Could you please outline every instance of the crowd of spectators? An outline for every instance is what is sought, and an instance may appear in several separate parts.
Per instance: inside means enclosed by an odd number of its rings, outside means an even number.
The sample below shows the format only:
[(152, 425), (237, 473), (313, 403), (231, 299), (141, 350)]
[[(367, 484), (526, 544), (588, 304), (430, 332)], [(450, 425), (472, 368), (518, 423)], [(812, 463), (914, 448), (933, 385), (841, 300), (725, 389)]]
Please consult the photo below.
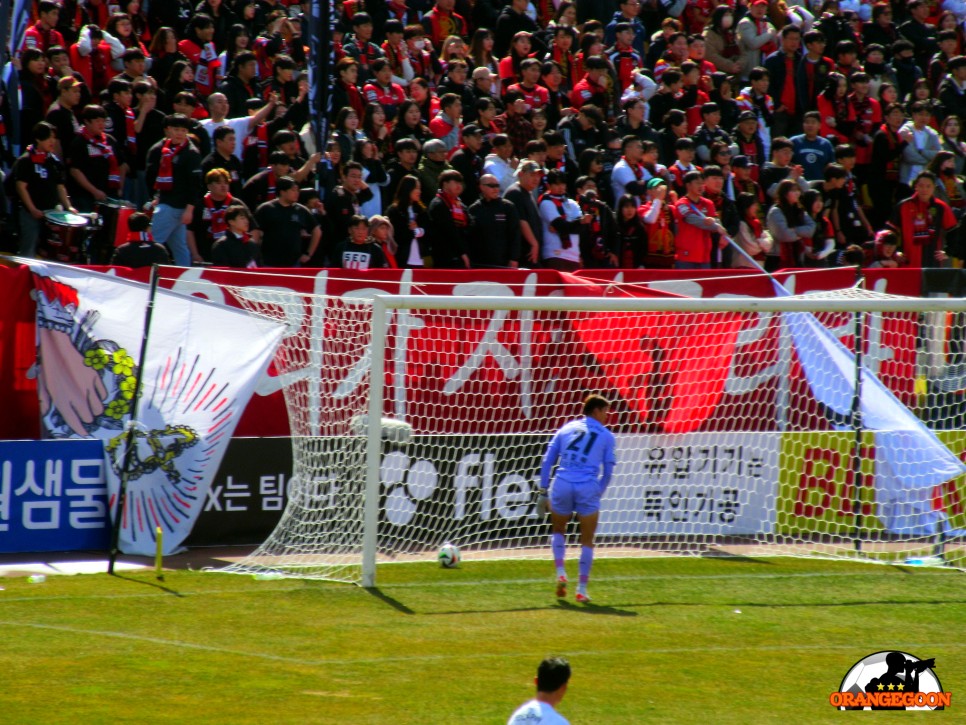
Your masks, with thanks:
[(4, 134), (8, 193), (23, 255), (43, 253), (49, 210), (91, 213), (119, 199), (144, 211), (124, 218), (126, 238), (115, 254), (118, 263), (143, 264), (169, 255), (177, 265), (488, 268), (712, 267), (959, 266), (966, 255), (958, 223), (966, 207), (962, 181), (966, 159), (966, 58), (963, 54), (966, 3), (961, 0), (823, 0), (430, 0), (336, 0), (334, 87), (327, 91), (329, 134), (318, 140), (311, 133), (308, 76), (307, 3), (285, 0), (38, 0), (16, 61), (17, 104), (4, 100), (7, 119), (16, 114), (18, 138)]

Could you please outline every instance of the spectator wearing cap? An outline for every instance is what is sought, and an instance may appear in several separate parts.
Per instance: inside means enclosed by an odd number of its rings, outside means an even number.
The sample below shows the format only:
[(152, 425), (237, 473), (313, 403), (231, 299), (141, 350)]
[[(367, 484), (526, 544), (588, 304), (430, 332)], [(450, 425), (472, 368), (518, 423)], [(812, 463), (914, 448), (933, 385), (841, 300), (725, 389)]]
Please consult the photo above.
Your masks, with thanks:
[(452, 152), (462, 144), (462, 130), (461, 119), (463, 106), (459, 96), (448, 92), (440, 98), (440, 110), (430, 122), (429, 127), (434, 138), (442, 141), (448, 153)]
[(147, 187), (155, 192), (157, 203), (152, 220), (153, 235), (156, 241), (167, 246), (178, 266), (189, 267), (192, 261), (187, 242), (187, 225), (192, 222), (194, 208), (202, 188), (200, 165), (202, 156), (197, 148), (188, 138), (189, 123), (187, 118), (180, 114), (173, 114), (165, 118), (164, 130), (167, 138), (153, 146), (148, 152), (146, 171)]
[(452, 35), (467, 39), (469, 31), (467, 21), (463, 16), (454, 12), (456, 0), (437, 0), (434, 6), (422, 16), (421, 22), (426, 34), (434, 47), (441, 48), (446, 38)]
[(897, 27), (899, 35), (913, 44), (916, 63), (920, 68), (926, 68), (931, 58), (939, 51), (937, 30), (935, 26), (928, 22), (931, 12), (931, 5), (923, 0), (910, 0), (906, 5), (910, 18)]
[(469, 206), (469, 213), (472, 220), (472, 232), (469, 253), (472, 267), (518, 267), (520, 255), (520, 219), (516, 208), (513, 203), (501, 197), (500, 183), (494, 175), (486, 174), (479, 179), (477, 194), (478, 199)]
[(512, 0), (504, 7), (497, 20), (494, 35), (494, 47), (493, 52), (496, 57), (503, 57), (509, 52), (511, 42), (516, 34), (520, 32), (527, 32), (532, 34), (531, 42), (538, 46), (533, 50), (539, 50), (541, 55), (546, 49), (544, 44), (536, 39), (541, 30), (534, 19), (527, 14), (529, 0)]
[(262, 233), (262, 253), (264, 265), (272, 267), (297, 267), (307, 264), (316, 252), (321, 240), (321, 231), (316, 218), (306, 207), (299, 203), (299, 184), (289, 176), (284, 176), (277, 181), (278, 198), (260, 205), (255, 212), (255, 220)]
[(757, 115), (751, 111), (744, 111), (739, 114), (738, 121), (734, 134), (734, 144), (738, 154), (743, 155), (748, 161), (753, 180), (758, 181), (760, 169), (767, 159), (764, 149), (764, 145), (758, 132), (759, 127)]
[(494, 94), (494, 88), (495, 76), (487, 67), (477, 67), (472, 71), (471, 93), (473, 97), (472, 115), (468, 114), (466, 106), (464, 109), (464, 117), (474, 122), (478, 120), (479, 112), (477, 105), (482, 98), (495, 104), (503, 105)]
[(238, 53), (234, 56), (228, 74), (218, 86), (218, 90), (223, 93), (228, 103), (229, 109), (227, 114), (228, 118), (243, 118), (247, 116), (246, 102), (250, 99), (259, 97), (257, 78), (257, 58), (252, 51), (245, 50)]
[(483, 173), (492, 175), (499, 181), (501, 193), (505, 193), (508, 188), (515, 182), (515, 167), (513, 161), (513, 147), (508, 137), (504, 134), (497, 134), (491, 141), (492, 149), (490, 154), (484, 159)]
[(947, 65), (948, 75), (941, 81), (937, 93), (937, 97), (941, 105), (943, 117), (954, 115), (962, 120), (966, 118), (966, 56), (956, 56), (950, 60)]
[(675, 269), (707, 269), (711, 267), (713, 248), (713, 235), (724, 235), (728, 233), (716, 218), (716, 210), (714, 204), (704, 196), (705, 182), (702, 172), (692, 171), (684, 176), (685, 194), (674, 205), (674, 216), (679, 225), (675, 239)]
[(742, 69), (739, 75), (742, 80), (746, 80), (751, 69), (761, 66), (764, 59), (772, 53), (778, 50), (777, 40), (778, 36), (774, 26), (768, 21), (767, 16), (769, 5), (768, 0), (751, 0), (748, 14), (739, 21), (736, 28), (736, 37), (741, 56), (741, 63)]
[(430, 242), (432, 250), (433, 266), (437, 268), (469, 268), (469, 245), (471, 220), (468, 209), (460, 198), (464, 181), (458, 171), (447, 169), (438, 176), (438, 190), (428, 207)]
[(376, 59), (384, 57), (383, 49), (370, 41), (373, 35), (373, 24), (371, 16), (367, 13), (362, 12), (354, 14), (352, 21), (353, 37), (343, 44), (343, 51), (346, 57), (351, 58), (357, 62), (359, 68), (357, 81), (361, 86), (369, 82), (373, 77), (371, 65)]
[(452, 168), (460, 172), (464, 181), (464, 188), (461, 198), (468, 207), (479, 198), (480, 187), (478, 183), (483, 172), (484, 160), (480, 154), (483, 144), (483, 131), (477, 124), (470, 124), (463, 128), (461, 146), (450, 156), (449, 163)]
[(136, 212), (127, 219), (128, 232), (126, 241), (115, 249), (110, 262), (112, 266), (134, 268), (147, 267), (154, 264), (167, 265), (171, 264), (172, 260), (168, 250), (163, 246), (154, 241), (151, 231), (151, 219), (148, 215), (141, 212)]
[(578, 112), (563, 120), (558, 127), (565, 139), (569, 155), (574, 159), (579, 159), (582, 152), (588, 148), (600, 146), (602, 142), (602, 136), (601, 129), (604, 124), (604, 115), (596, 105), (588, 104), (580, 108)]
[(538, 163), (531, 161), (520, 162), (517, 172), (517, 180), (504, 192), (503, 197), (515, 205), (520, 221), (520, 226), (522, 239), (526, 246), (522, 245), (520, 261), (522, 265), (536, 265), (539, 260), (543, 241), (543, 225), (538, 207), (533, 195), (541, 185), (544, 179), (544, 170)]
[(753, 195), (761, 205), (766, 200), (760, 186), (752, 177), (752, 164), (747, 156), (738, 154), (732, 157), (730, 166), (732, 175), (732, 183), (736, 200), (739, 194), (746, 193)]
[(82, 127), (78, 119), (76, 110), (79, 106), (82, 94), (83, 83), (72, 76), (62, 77), (57, 83), (58, 96), (47, 112), (45, 120), (56, 129), (54, 152), (61, 159), (65, 158), (65, 149), (69, 146), (69, 142), (81, 131)]
[(608, 77), (610, 67), (605, 59), (599, 56), (591, 56), (584, 62), (585, 76), (576, 83), (570, 95), (571, 106), (575, 109), (579, 109), (588, 104), (592, 104), (599, 109), (609, 107), (609, 92), (604, 80)]
[(584, 227), (591, 222), (590, 214), (584, 214), (577, 202), (566, 196), (566, 178), (562, 171), (554, 170), (546, 175), (547, 191), (540, 196), (537, 204), (542, 223), (543, 239), (541, 250), (541, 261), (544, 266), (560, 271), (573, 272), (580, 268), (580, 236)]
[(440, 175), (445, 171), (452, 169), (447, 160), (448, 153), (445, 143), (438, 139), (433, 139), (424, 143), (422, 151), (423, 155), (416, 172), (422, 188), (422, 196), (423, 202), (427, 207), (437, 193)]

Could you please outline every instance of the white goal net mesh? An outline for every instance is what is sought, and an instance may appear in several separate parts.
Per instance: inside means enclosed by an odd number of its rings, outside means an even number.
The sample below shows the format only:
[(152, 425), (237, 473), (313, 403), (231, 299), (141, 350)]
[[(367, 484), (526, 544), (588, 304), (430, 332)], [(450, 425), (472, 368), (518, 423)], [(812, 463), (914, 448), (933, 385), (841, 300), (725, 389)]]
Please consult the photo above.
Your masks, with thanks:
[[(290, 332), (275, 361), (277, 375), (290, 377), (285, 390), (293, 439), (295, 467), (287, 508), (275, 531), (255, 553), (227, 570), (359, 582), (365, 524), (367, 416), (373, 328), (385, 346), (376, 550), (379, 562), (431, 560), (442, 543), (457, 544), (466, 558), (549, 557), (549, 523), (533, 505), (542, 455), (553, 431), (579, 414), (583, 397), (593, 391), (612, 399), (618, 462), (612, 482), (603, 498), (597, 540), (599, 556), (680, 554), (821, 556), (896, 563), (910, 561), (964, 566), (964, 472), (966, 363), (962, 303), (950, 301), (947, 310), (921, 312), (912, 298), (900, 312), (863, 311), (885, 296), (855, 290), (808, 296), (809, 311), (776, 312), (763, 299), (741, 311), (528, 310), (509, 298), (504, 309), (451, 310), (434, 307), (389, 309), (374, 328), (371, 300), (234, 287), (231, 292), (253, 311), (287, 321)], [(823, 312), (842, 300), (854, 300), (849, 311)]]

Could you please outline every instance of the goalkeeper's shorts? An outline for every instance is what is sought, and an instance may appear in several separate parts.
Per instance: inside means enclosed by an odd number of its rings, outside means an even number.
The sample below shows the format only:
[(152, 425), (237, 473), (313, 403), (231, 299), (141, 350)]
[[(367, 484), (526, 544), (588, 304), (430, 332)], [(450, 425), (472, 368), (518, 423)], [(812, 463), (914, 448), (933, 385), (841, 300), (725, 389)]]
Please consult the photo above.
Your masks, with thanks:
[(573, 482), (556, 478), (553, 483), (550, 492), (550, 501), (552, 512), (559, 514), (570, 514), (575, 512), (581, 516), (589, 515), (597, 512), (600, 507), (600, 489), (597, 480), (588, 480), (577, 482)]

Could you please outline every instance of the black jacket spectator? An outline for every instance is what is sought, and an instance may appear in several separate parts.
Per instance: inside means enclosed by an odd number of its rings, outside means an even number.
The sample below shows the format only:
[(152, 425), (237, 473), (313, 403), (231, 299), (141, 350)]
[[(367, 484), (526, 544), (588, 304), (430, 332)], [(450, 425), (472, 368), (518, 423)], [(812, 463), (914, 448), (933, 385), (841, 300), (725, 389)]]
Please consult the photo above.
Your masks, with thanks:
[(506, 267), (519, 259), (521, 250), (519, 216), (513, 203), (503, 198), (498, 197), (491, 201), (480, 198), (468, 208), (472, 221), (469, 253), (472, 267)]

